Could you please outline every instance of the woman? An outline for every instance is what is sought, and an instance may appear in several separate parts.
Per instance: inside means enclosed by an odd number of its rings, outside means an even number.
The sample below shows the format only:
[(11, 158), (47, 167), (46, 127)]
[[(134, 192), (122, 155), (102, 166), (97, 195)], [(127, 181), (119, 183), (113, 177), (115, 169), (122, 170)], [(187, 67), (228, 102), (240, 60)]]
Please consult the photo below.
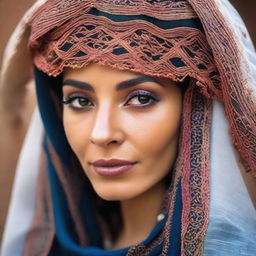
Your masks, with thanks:
[[(29, 48), (33, 56), (38, 102), (45, 131), (38, 186), (37, 203), (32, 224), (22, 248), (24, 255), (212, 255), (254, 255), (256, 250), (255, 241), (255, 211), (250, 197), (238, 172), (239, 163), (255, 175), (255, 133), (255, 99), (249, 87), (255, 83), (249, 60), (242, 48), (243, 43), (236, 38), (232, 25), (224, 17), (227, 8), (232, 8), (225, 2), (203, 1), (63, 1), (46, 1), (27, 22), (31, 28)], [(229, 122), (232, 138), (242, 162), (237, 160), (230, 143), (219, 128), (227, 129), (216, 98), (222, 102)], [(217, 186), (226, 178), (220, 175), (219, 170), (231, 173), (233, 187), (229, 183), (228, 193)], [(234, 187), (239, 191), (240, 201), (229, 204)], [(243, 30), (241, 35), (248, 45), (247, 33)], [(225, 162), (219, 154), (225, 148)], [(254, 53), (249, 52), (251, 59), (255, 60)]]

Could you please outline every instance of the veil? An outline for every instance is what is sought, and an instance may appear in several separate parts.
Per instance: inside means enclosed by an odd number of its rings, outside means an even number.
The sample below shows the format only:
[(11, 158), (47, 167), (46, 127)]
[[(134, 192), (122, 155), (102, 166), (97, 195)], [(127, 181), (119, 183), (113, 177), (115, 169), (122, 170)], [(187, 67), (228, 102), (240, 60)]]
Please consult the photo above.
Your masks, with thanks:
[[(240, 255), (251, 256), (255, 255), (256, 249), (256, 212), (249, 194), (241, 174), (241, 164), (236, 151), (232, 143), (232, 139), (229, 130), (227, 118), (224, 112), (222, 104), (215, 98), (213, 101), (213, 118), (211, 130), (210, 159), (211, 172), (210, 175), (210, 202), (209, 223), (205, 238), (203, 255), (208, 256), (216, 255), (221, 256), (232, 255), (236, 256)], [(12, 197), (6, 224), (1, 253), (2, 256), (17, 255), (22, 255), (25, 238), (30, 227), (35, 209), (35, 193), (39, 167), (40, 150), (42, 141), (43, 130), (41, 120), (36, 109), (25, 140), (17, 168)], [(243, 57), (242, 59), (247, 69), (240, 68), (239, 72), (245, 73), (251, 70), (252, 75), (247, 77), (246, 85), (252, 90), (253, 95), (256, 91), (256, 73), (252, 71), (256, 69), (256, 54), (247, 31), (240, 17), (227, 0), (216, 0), (208, 2), (214, 2), (220, 12), (225, 19), (226, 25), (233, 31), (233, 35), (237, 40), (238, 47)], [(189, 1), (196, 11), (198, 7), (197, 3), (204, 1)], [(17, 42), (18, 45), (23, 40), (28, 40), (21, 33)], [(26, 15), (22, 22), (24, 29), (28, 16)], [(9, 68), (8, 61), (4, 61), (6, 70)], [(200, 8), (197, 13), (203, 15)], [(10, 59), (7, 55), (6, 59)], [(29, 181), (26, 177), (30, 177)]]

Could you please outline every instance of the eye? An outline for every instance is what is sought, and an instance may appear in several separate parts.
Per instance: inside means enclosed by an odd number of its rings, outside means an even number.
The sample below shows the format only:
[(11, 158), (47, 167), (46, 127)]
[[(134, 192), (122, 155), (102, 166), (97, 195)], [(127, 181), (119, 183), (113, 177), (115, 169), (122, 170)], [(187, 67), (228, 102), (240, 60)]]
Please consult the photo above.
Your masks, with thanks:
[(145, 91), (136, 91), (129, 95), (129, 100), (125, 103), (126, 107), (127, 105), (131, 105), (141, 107), (150, 106), (156, 102), (161, 101), (155, 97), (151, 92)]
[(88, 108), (92, 108), (90, 107), (95, 106), (93, 104), (88, 98), (76, 95), (73, 95), (69, 96), (65, 99), (62, 100), (63, 104), (67, 105), (72, 108), (76, 110), (84, 109)]

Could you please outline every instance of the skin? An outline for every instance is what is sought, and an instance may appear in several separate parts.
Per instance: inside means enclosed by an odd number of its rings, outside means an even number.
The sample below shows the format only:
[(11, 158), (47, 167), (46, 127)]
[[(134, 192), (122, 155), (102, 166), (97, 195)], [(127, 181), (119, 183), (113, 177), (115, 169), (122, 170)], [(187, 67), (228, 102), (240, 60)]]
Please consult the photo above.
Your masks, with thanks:
[[(85, 172), (97, 194), (105, 200), (120, 200), (124, 226), (118, 240), (114, 244), (112, 249), (128, 246), (145, 239), (156, 223), (156, 217), (159, 213), (165, 190), (165, 186), (163, 180), (172, 166), (176, 156), (181, 113), (182, 109), (182, 95), (175, 83), (166, 79), (151, 79), (142, 75), (128, 71), (122, 71), (94, 64), (92, 64), (84, 68), (78, 69), (68, 69), (64, 72), (63, 95), (64, 101), (69, 103), (64, 104), (63, 119), (65, 133), (72, 148), (82, 165)], [(97, 173), (91, 163), (99, 159), (114, 159), (112, 158), (136, 162), (134, 166), (127, 172), (117, 176), (102, 176)], [(115, 90), (120, 83), (131, 84), (134, 79), (138, 80), (132, 87)], [(134, 92), (147, 92), (151, 96), (136, 96)], [(81, 82), (91, 86), (91, 90), (86, 90)]]

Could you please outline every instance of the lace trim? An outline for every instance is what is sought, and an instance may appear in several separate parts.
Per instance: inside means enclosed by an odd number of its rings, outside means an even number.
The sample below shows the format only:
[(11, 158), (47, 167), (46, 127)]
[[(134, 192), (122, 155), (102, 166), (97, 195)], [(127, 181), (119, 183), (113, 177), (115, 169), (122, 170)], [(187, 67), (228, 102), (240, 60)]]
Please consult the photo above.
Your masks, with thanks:
[[(247, 81), (245, 76), (248, 75), (244, 72), (241, 72), (242, 68), (246, 68), (242, 64), (242, 55), (237, 44), (236, 38), (232, 31), (229, 27), (214, 0), (207, 1), (203, 0), (189, 0), (189, 1), (198, 14), (203, 24), (217, 64), (222, 80), (222, 90), (221, 99), (225, 106), (225, 112), (229, 120), (234, 144), (244, 161), (243, 163), (248, 171), (252, 171), (255, 177), (256, 177), (256, 111), (256, 103), (255, 98), (253, 98), (250, 90), (246, 86)], [(209, 19), (206, 17), (217, 17)]]
[[(170, 78), (176, 81), (181, 81), (187, 76), (193, 77), (200, 81), (199, 84), (207, 95), (211, 94), (206, 88), (206, 84), (212, 84), (211, 87), (218, 88), (218, 85), (212, 85), (219, 83), (219, 79), (217, 70), (206, 40), (204, 34), (197, 29), (186, 27), (164, 30), (146, 21), (141, 20), (122, 22), (114, 22), (105, 17), (92, 17), (92, 15), (87, 14), (69, 22), (65, 27), (65, 29), (61, 28), (55, 30), (48, 35), (46, 41), (41, 39), (41, 46), (38, 47), (39, 43), (30, 41), (30, 46), (34, 52), (34, 61), (36, 66), (43, 71), (51, 75), (55, 76), (61, 73), (65, 67), (79, 68), (87, 65), (93, 62), (125, 70), (129, 70), (154, 76), (158, 76)], [(88, 24), (94, 25), (83, 25)]]
[(136, 15), (140, 15), (142, 14), (162, 20), (170, 20), (170, 14), (175, 20), (197, 18), (196, 14), (187, 1), (183, 0), (178, 1), (164, 0), (100, 0), (102, 1), (94, 0), (66, 0), (60, 1), (58, 0), (48, 1), (48, 3), (39, 8), (30, 22), (32, 22), (34, 28), (40, 28), (40, 30), (34, 29), (33, 28), (32, 33), (36, 38), (41, 32), (45, 33), (49, 27), (55, 27), (61, 25), (66, 20), (76, 16), (83, 12), (88, 12), (92, 7), (102, 11), (113, 14)]
[(185, 145), (182, 146), (183, 151), (181, 156), (183, 160), (182, 171), (182, 200), (183, 204), (182, 219), (182, 244), (181, 251), (182, 255), (201, 255), (203, 248), (203, 243), (208, 224), (208, 212), (210, 196), (210, 185), (209, 181), (210, 171), (209, 163), (210, 147), (210, 131), (212, 111), (212, 101), (205, 98), (198, 90), (196, 87), (187, 93), (184, 105), (185, 110), (184, 125), (182, 138)]
[(197, 18), (197, 16), (187, 1), (181, 1), (159, 0), (137, 0), (133, 1), (127, 0), (121, 0), (117, 1), (113, 0), (112, 1), (106, 0), (101, 1), (94, 1), (94, 7), (100, 10), (114, 14), (134, 15), (138, 15), (142, 13), (149, 16), (154, 17), (158, 19), (165, 20), (169, 20), (171, 14), (174, 19), (180, 20), (178, 19), (186, 19)]

